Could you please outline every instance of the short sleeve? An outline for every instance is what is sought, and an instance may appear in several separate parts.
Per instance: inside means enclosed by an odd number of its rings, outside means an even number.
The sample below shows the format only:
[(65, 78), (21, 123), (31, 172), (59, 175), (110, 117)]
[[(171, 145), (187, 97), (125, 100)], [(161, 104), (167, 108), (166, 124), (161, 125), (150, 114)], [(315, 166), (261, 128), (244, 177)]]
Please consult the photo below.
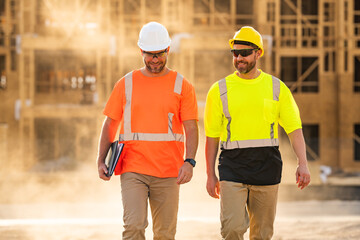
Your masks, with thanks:
[(223, 115), (222, 104), (220, 99), (220, 95), (218, 83), (217, 81), (215, 84), (213, 84), (209, 91), (207, 95), (206, 102), (205, 106), (204, 119), (205, 132), (206, 136), (215, 138), (220, 137), (222, 129), (223, 119)]
[(281, 81), (281, 86), (279, 100), (280, 104), (279, 115), (279, 123), (284, 129), (287, 134), (288, 134), (294, 131), (294, 130), (302, 128), (302, 127), (299, 110), (297, 105), (293, 97), (289, 88), (282, 82)]
[(181, 96), (181, 100), (180, 115), (181, 121), (190, 120), (198, 120), (198, 109), (196, 96), (194, 87), (186, 80), (184, 78), (183, 81)]
[(121, 120), (123, 113), (123, 108), (125, 100), (125, 84), (124, 77), (117, 82), (116, 83), (110, 96), (103, 111), (103, 114), (115, 120)]

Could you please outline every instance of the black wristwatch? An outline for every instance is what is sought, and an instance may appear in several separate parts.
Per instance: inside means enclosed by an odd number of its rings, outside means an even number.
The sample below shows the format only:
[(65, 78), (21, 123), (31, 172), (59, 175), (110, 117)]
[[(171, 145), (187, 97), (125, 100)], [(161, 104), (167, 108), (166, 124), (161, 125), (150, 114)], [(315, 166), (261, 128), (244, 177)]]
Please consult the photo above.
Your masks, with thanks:
[(188, 158), (183, 161), (185, 162), (187, 162), (190, 163), (194, 168), (196, 164), (196, 161), (194, 159)]

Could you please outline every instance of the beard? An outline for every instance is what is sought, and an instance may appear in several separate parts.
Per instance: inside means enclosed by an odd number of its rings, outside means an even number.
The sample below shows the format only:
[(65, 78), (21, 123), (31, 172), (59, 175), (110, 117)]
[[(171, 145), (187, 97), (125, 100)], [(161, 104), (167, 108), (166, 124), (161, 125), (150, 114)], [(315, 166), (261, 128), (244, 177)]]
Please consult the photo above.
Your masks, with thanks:
[[(256, 63), (255, 59), (254, 61), (247, 62), (249, 61), (238, 61), (236, 58), (233, 63), (235, 68), (236, 68), (238, 72), (242, 74), (246, 74), (253, 70), (256, 64)], [(241, 63), (241, 67), (240, 65)]]
[(152, 73), (158, 73), (162, 72), (165, 66), (166, 66), (166, 62), (168, 61), (165, 60), (163, 61), (158, 61), (157, 63), (153, 63), (150, 61), (144, 61), (146, 67), (148, 71), (150, 71)]

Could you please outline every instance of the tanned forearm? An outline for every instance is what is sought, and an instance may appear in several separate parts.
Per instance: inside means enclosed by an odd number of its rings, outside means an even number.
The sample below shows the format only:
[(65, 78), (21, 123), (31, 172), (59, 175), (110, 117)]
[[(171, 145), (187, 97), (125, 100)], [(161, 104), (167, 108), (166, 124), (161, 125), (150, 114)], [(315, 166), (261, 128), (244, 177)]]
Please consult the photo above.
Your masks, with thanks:
[(207, 173), (207, 182), (206, 187), (209, 195), (214, 198), (218, 199), (219, 197), (220, 191), (220, 187), (218, 177), (216, 176), (215, 167), (216, 159), (218, 151), (219, 143), (219, 138), (216, 138), (206, 137), (205, 150), (206, 161)]
[[(195, 159), (196, 153), (198, 146), (198, 129), (197, 120), (187, 120), (183, 122), (183, 124), (185, 132), (185, 141), (186, 151), (185, 158), (188, 158)], [(187, 183), (192, 179), (193, 173), (193, 166), (188, 162), (184, 162), (179, 171), (177, 179), (177, 183), (179, 184), (183, 184)]]
[(299, 188), (302, 189), (309, 185), (310, 181), (311, 181), (310, 172), (308, 168), (308, 164), (306, 156), (306, 147), (302, 131), (302, 129), (298, 129), (288, 134), (291, 144), (298, 159), (298, 166), (295, 174), (296, 176), (296, 184), (297, 182)]
[(112, 119), (108, 117), (106, 117), (103, 123), (102, 130), (100, 136), (99, 144), (98, 149), (98, 153), (97, 160), (98, 164), (106, 162), (105, 161), (105, 159), (107, 155), (107, 153), (112, 142), (114, 141), (115, 137), (118, 127), (120, 121), (117, 121)]
[(206, 137), (205, 150), (206, 163), (207, 171), (208, 176), (212, 176), (216, 175), (215, 172), (215, 164), (218, 151), (219, 143), (219, 138), (216, 138)]
[(183, 124), (185, 132), (185, 145), (186, 149), (185, 158), (188, 158), (195, 159), (196, 154), (198, 146), (199, 136), (199, 132), (198, 127), (197, 120), (187, 120), (183, 122)]
[(302, 129), (298, 129), (288, 134), (291, 144), (296, 155), (298, 159), (298, 164), (301, 165), (306, 165), (307, 167), (306, 148), (306, 147), (302, 131)]

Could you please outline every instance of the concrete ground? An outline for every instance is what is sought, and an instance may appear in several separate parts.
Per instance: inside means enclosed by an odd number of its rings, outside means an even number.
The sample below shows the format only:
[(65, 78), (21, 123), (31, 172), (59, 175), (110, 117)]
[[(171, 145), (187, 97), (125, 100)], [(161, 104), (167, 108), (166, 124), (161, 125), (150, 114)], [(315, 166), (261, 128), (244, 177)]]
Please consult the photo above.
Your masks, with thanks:
[[(88, 240), (121, 239), (122, 225), (122, 212), (119, 177), (115, 176), (108, 182), (104, 182), (98, 179), (95, 169), (87, 169), (78, 173), (50, 173), (42, 174), (38, 173), (16, 174), (1, 174), (0, 189), (0, 240)], [(275, 225), (274, 240), (327, 240), (360, 239), (360, 201), (350, 200), (315, 200), (310, 198), (309, 190), (298, 190), (294, 184), (284, 184), (282, 188), (288, 195), (301, 196), (309, 196), (308, 200), (285, 199), (280, 198)], [(198, 171), (191, 182), (181, 187), (181, 194), (177, 234), (176, 239), (185, 240), (213, 240), (220, 239), (219, 206), (219, 201), (208, 196), (205, 189), (205, 174)], [(147, 239), (152, 239), (151, 226), (151, 220), (146, 232)]]

